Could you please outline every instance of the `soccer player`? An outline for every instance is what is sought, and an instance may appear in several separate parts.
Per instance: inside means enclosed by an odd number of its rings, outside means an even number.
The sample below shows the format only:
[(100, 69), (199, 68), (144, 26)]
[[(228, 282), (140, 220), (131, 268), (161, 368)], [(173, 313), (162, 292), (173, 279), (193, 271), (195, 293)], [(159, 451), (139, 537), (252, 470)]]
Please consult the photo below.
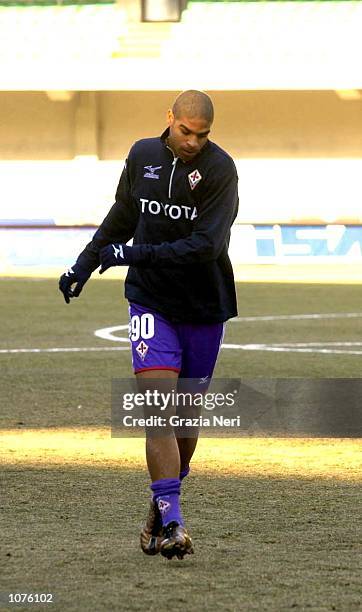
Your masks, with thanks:
[[(79, 294), (94, 270), (100, 266), (100, 274), (112, 266), (127, 265), (129, 269), (125, 283), (125, 295), (130, 305), (130, 335), (133, 367), (140, 386), (153, 378), (152, 385), (167, 381), (170, 389), (177, 389), (178, 379), (198, 379), (205, 391), (212, 376), (222, 339), (225, 321), (237, 315), (235, 288), (232, 268), (228, 255), (230, 228), (236, 216), (238, 207), (237, 174), (232, 157), (208, 139), (214, 116), (213, 102), (205, 92), (189, 89), (178, 96), (168, 114), (168, 127), (160, 137), (144, 139), (137, 142), (131, 148), (117, 188), (115, 202), (93, 237), (70, 270), (61, 276), (59, 286), (67, 303)], [(181, 483), (190, 470), (189, 465), (197, 443), (197, 437), (177, 437), (177, 432), (171, 431), (168, 436), (146, 436), (146, 458), (151, 481), (152, 499), (146, 524), (141, 534), (141, 546), (144, 553), (182, 558), (193, 551), (193, 545), (184, 524), (179, 502)], [(126, 244), (133, 237), (132, 247)]]

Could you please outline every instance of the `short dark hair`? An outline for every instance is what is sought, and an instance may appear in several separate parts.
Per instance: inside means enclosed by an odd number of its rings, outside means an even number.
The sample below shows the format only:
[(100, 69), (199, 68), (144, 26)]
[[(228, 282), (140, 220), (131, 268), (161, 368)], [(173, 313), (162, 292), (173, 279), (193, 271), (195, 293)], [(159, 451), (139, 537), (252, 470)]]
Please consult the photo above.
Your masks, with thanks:
[(213, 104), (210, 97), (204, 92), (197, 90), (187, 90), (179, 94), (174, 103), (172, 109), (174, 116), (178, 119), (184, 116), (191, 118), (198, 117), (204, 119), (209, 123), (212, 124), (214, 117), (214, 111)]

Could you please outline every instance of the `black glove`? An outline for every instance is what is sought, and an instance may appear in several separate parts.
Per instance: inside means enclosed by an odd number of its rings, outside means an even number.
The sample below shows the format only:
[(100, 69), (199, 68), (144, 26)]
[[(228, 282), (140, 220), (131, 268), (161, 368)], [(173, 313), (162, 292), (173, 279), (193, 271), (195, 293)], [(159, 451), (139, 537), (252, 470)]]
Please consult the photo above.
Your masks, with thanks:
[(115, 266), (130, 265), (133, 263), (132, 252), (132, 247), (122, 244), (111, 244), (101, 249), (100, 254), (100, 258), (101, 268), (99, 272), (101, 275), (109, 268)]
[[(69, 270), (60, 277), (59, 282), (59, 290), (63, 293), (65, 301), (67, 304), (70, 302), (70, 298), (74, 297), (78, 297), (81, 292), (84, 285), (87, 281), (91, 275), (91, 273), (80, 266), (76, 262)], [(74, 283), (77, 283), (74, 289), (71, 288)]]

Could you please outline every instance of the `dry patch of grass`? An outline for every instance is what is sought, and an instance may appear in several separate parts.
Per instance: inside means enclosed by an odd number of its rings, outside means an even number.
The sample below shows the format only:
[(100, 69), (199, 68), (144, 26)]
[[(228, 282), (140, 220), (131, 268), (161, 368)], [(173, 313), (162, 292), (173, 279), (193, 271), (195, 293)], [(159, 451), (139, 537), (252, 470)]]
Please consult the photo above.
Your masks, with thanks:
[[(232, 474), (244, 476), (254, 476), (319, 477), (358, 481), (362, 472), (362, 442), (358, 439), (348, 439), (262, 438), (251, 437), (247, 438), (204, 438), (200, 440), (193, 464), (194, 469), (199, 472)], [(2, 430), (2, 462), (8, 466), (21, 464), (29, 466), (46, 465), (112, 467), (141, 469), (144, 465), (144, 440), (140, 438), (112, 438), (108, 429), (98, 428), (70, 428), (66, 429)]]

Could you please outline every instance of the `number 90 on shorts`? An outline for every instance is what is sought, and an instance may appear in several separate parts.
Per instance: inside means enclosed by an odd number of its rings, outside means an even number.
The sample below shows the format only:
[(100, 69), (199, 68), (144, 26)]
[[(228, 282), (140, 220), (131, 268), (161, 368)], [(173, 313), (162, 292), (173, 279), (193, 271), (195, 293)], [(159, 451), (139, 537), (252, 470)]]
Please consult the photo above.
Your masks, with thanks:
[(130, 323), (129, 338), (134, 342), (141, 338), (146, 340), (154, 337), (155, 331), (155, 326), (154, 315), (150, 313), (144, 313), (140, 315), (136, 315), (131, 316)]
[(179, 372), (181, 368), (181, 350), (176, 332), (170, 322), (158, 312), (136, 304), (130, 303), (129, 337), (132, 345), (132, 360), (134, 372), (138, 373), (142, 371), (159, 369)]

